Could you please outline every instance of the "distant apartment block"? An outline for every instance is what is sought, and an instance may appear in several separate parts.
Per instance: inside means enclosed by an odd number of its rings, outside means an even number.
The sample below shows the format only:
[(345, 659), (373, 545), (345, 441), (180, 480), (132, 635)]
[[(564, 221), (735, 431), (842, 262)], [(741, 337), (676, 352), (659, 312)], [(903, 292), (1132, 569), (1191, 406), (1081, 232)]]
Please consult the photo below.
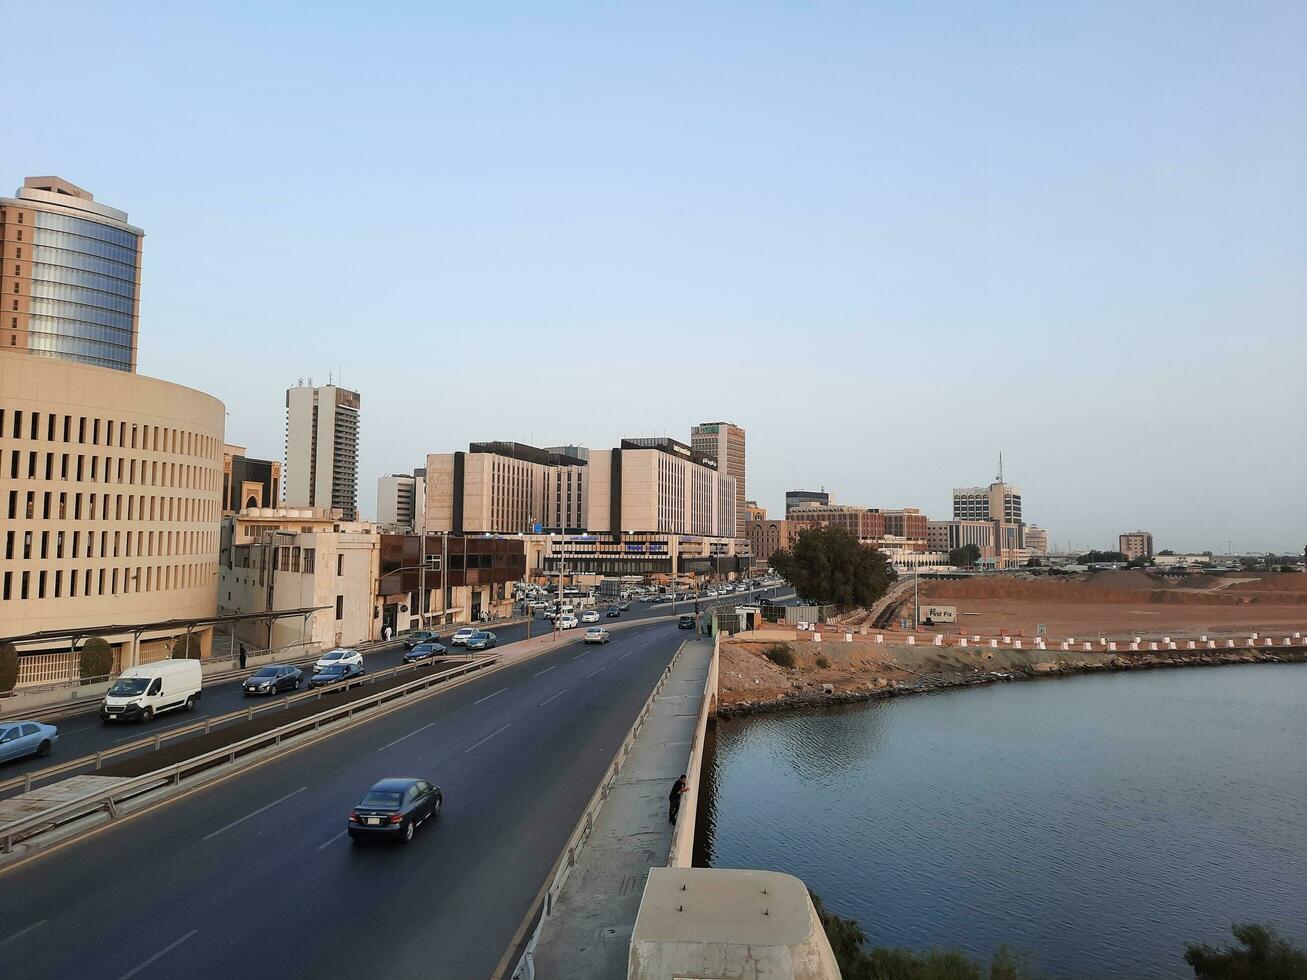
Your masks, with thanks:
[(280, 460), (266, 460), (249, 457), (244, 447), (225, 444), (223, 462), (223, 514), (230, 514), (251, 508), (268, 508), (280, 506), (281, 500), (282, 466)]
[(810, 505), (829, 506), (832, 502), (830, 493), (825, 491), (792, 490), (785, 493), (785, 511), (787, 516), (797, 508)]
[(900, 537), (914, 541), (926, 541), (929, 518), (916, 508), (879, 510), (884, 520), (885, 534)]
[(1046, 529), (1033, 525), (1026, 525), (1024, 532), (1024, 547), (1033, 555), (1047, 554), (1049, 549), (1049, 537)]
[(744, 429), (730, 422), (709, 422), (694, 426), (691, 435), (691, 448), (696, 452), (714, 456), (718, 463), (718, 472), (733, 479), (735, 483), (736, 536), (742, 539), (745, 535), (746, 456), (746, 434)]
[(1153, 538), (1152, 533), (1142, 530), (1137, 530), (1119, 535), (1119, 551), (1126, 556), (1127, 561), (1139, 558), (1152, 558), (1154, 553)]
[(286, 461), (284, 476), (285, 504), (290, 507), (338, 509), (345, 521), (357, 520), (357, 479), (361, 398), (358, 393), (332, 385), (314, 387), (301, 385), (287, 390)]
[(771, 556), (780, 550), (788, 549), (797, 535), (799, 526), (785, 520), (763, 520), (750, 520), (746, 526), (746, 533), (750, 546), (750, 552), (755, 566), (764, 566), (770, 563)]
[(0, 198), (0, 349), (130, 372), (136, 370), (139, 311), (142, 230), (127, 223), (127, 213), (95, 201), (91, 193), (58, 177), (28, 177), (12, 198)]
[(411, 474), (394, 474), (377, 478), (377, 523), (383, 527), (412, 531), (421, 528), (424, 524), (426, 493), (425, 469), (418, 468)]

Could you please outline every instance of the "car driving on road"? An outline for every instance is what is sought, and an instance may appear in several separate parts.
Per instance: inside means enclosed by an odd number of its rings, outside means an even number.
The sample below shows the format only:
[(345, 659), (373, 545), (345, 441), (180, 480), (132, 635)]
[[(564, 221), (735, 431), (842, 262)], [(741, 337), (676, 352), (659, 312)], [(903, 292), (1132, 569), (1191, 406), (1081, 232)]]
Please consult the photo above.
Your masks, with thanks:
[(583, 642), (587, 644), (597, 643), (600, 644), (606, 644), (610, 639), (610, 632), (604, 627), (595, 626), (587, 629), (584, 635)]
[(596, 623), (600, 620), (599, 612), (594, 609), (587, 609), (581, 614), (581, 623)]
[(576, 628), (579, 622), (573, 614), (563, 614), (558, 620), (559, 627), (564, 630)]
[(243, 682), (242, 691), (244, 695), (274, 694), (284, 690), (297, 690), (303, 684), (303, 673), (300, 668), (289, 665), (268, 665), (261, 668)]
[(605, 613), (608, 618), (617, 618), (621, 616), (621, 609), (617, 606), (610, 606)]
[(403, 655), (403, 662), (410, 663), (425, 660), (444, 655), (448, 652), (445, 645), (432, 641), (417, 644)]
[(678, 618), (678, 629), (694, 629), (695, 627), (694, 616), (682, 614)]
[(497, 637), (493, 632), (485, 631), (476, 631), (464, 644), (467, 650), (472, 651), (479, 651), (491, 649), (497, 645)]
[(313, 675), (309, 680), (309, 687), (318, 688), (340, 684), (347, 688), (359, 680), (365, 672), (361, 664), (345, 663), (338, 663), (324, 668)]
[(47, 756), (58, 741), (58, 728), (54, 726), (34, 721), (13, 721), (0, 724), (0, 761), (9, 761), (30, 755)]
[(350, 664), (361, 667), (363, 659), (360, 652), (354, 649), (339, 648), (326, 652), (314, 665), (314, 671), (318, 672), (328, 667)]
[(409, 777), (389, 777), (374, 784), (349, 814), (347, 825), (350, 838), (355, 841), (371, 839), (391, 839), (406, 842), (411, 841), (418, 826), (439, 813), (443, 804), (443, 798), (440, 788), (425, 780)]
[(438, 636), (434, 631), (426, 630), (418, 630), (407, 634), (404, 638), (403, 645), (406, 650), (412, 650), (420, 644), (437, 641)]
[(479, 631), (476, 628), (467, 627), (457, 630), (450, 639), (451, 646), (462, 646), (466, 645), (469, 639)]

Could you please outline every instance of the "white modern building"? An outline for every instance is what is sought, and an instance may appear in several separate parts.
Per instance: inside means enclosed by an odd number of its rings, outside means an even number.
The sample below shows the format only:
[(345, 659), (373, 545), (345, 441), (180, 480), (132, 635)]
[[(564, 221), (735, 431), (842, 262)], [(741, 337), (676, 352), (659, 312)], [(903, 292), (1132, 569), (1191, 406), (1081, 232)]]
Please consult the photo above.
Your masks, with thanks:
[(317, 387), (301, 385), (287, 390), (286, 455), (283, 482), (286, 506), (296, 508), (326, 508), (339, 510), (344, 520), (357, 520), (357, 479), (361, 398), (358, 393), (329, 384)]
[(412, 475), (394, 474), (377, 478), (377, 501), (376, 522), (383, 527), (411, 531), (420, 529), (425, 523), (426, 486), (425, 469), (418, 468)]

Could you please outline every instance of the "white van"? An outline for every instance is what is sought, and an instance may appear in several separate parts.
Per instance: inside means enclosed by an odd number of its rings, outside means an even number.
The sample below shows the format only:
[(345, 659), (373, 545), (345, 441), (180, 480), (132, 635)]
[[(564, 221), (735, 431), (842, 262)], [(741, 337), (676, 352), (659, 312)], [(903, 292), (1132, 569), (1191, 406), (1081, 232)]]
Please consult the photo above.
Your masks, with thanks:
[(103, 721), (132, 720), (148, 721), (156, 714), (180, 708), (192, 710), (201, 697), (202, 671), (199, 661), (191, 659), (172, 659), (129, 668), (120, 674), (105, 696), (100, 709), (100, 715)]

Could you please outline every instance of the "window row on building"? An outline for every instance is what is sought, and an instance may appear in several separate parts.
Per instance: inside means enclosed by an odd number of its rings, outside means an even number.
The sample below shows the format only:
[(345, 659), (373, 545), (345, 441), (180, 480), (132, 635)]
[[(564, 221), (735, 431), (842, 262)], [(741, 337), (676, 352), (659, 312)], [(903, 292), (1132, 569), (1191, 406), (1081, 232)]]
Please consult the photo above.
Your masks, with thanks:
[(211, 553), (216, 543), (216, 532), (195, 530), (187, 531), (140, 530), (87, 532), (43, 529), (38, 530), (7, 530), (4, 534), (4, 560), (9, 561), (41, 560), (71, 558), (163, 557)]
[(12, 520), (124, 522), (208, 523), (215, 526), (220, 517), (217, 500), (204, 498), (176, 496), (69, 492), (63, 491), (22, 491), (15, 489), (8, 492), (7, 518)]
[(220, 458), (222, 444), (211, 436), (171, 427), (51, 412), (11, 410), (0, 409), (0, 435), (15, 439), (26, 439), (146, 450), (174, 455), (191, 456), (216, 461)]
[(6, 570), (0, 578), (0, 601), (13, 601), (126, 595), (212, 586), (217, 570), (215, 562), (196, 563), (57, 569), (14, 572)]
[[(156, 487), (210, 491), (218, 485), (216, 467), (131, 457), (116, 457), (13, 449), (9, 454), (8, 477), (13, 480), (69, 481)], [(4, 450), (0, 450), (0, 471), (3, 471)]]

